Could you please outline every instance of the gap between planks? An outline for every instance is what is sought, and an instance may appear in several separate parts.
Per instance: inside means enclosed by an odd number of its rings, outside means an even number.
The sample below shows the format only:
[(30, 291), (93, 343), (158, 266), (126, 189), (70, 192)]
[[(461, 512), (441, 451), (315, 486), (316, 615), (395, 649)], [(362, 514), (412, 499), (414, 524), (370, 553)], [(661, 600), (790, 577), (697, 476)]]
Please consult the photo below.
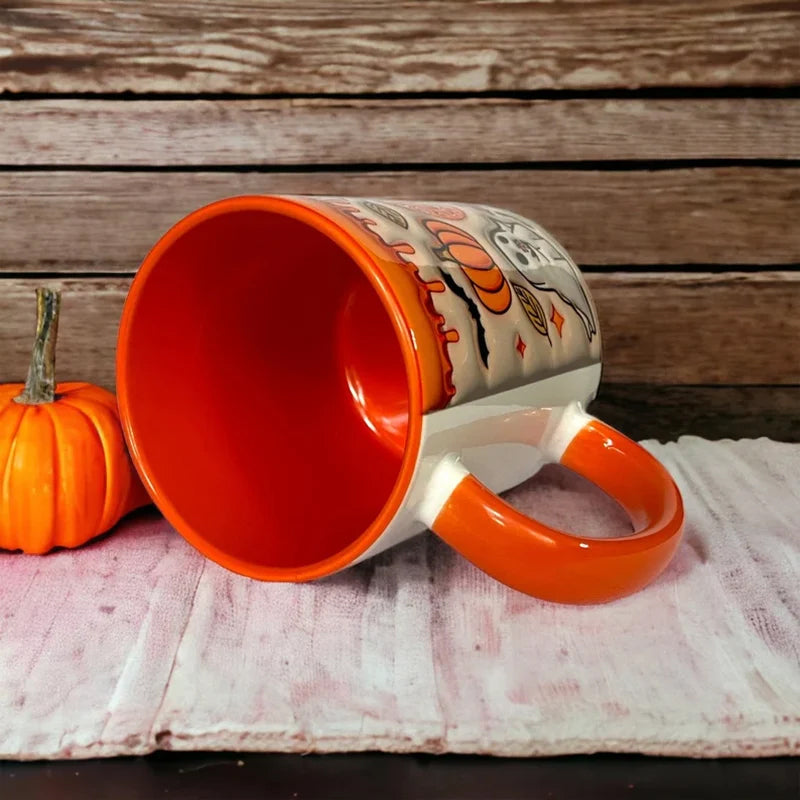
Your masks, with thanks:
[(623, 384), (603, 383), (596, 401), (589, 406), (590, 412), (635, 439), (675, 440), (684, 435), (695, 435), (710, 439), (730, 438), (734, 439), (766, 437), (777, 441), (800, 442), (800, 386), (656, 386), (644, 384)]

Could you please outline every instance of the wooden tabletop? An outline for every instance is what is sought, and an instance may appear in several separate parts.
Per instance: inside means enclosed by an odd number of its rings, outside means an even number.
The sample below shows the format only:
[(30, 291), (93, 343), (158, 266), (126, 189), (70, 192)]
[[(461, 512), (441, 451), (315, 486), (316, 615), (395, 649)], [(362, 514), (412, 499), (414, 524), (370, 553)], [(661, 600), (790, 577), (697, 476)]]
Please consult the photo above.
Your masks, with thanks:
[(537, 759), (503, 759), (475, 756), (389, 755), (376, 753), (316, 756), (234, 753), (160, 753), (149, 757), (67, 762), (0, 763), (0, 795), (17, 800), (93, 800), (97, 798), (176, 798), (180, 800), (261, 800), (267, 798), (307, 800), (355, 800), (359, 798), (462, 800), (583, 800), (618, 800), (622, 798), (680, 798), (684, 800), (750, 800), (757, 798), (796, 800), (800, 783), (800, 762), (796, 759), (716, 760), (662, 759), (639, 756), (601, 755)]

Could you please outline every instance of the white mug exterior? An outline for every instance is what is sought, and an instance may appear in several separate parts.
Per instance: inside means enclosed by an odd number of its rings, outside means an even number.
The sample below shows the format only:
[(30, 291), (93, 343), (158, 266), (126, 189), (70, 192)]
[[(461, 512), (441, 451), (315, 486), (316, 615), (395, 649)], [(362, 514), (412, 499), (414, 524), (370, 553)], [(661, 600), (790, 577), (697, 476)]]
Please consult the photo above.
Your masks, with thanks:
[(505, 491), (531, 477), (546, 463), (556, 461), (577, 432), (589, 418), (582, 409), (595, 397), (600, 380), (601, 366), (599, 362), (513, 389), (426, 414), (422, 418), (421, 446), (411, 481), (400, 510), (378, 539), (352, 563), (361, 562), (420, 533), (429, 527), (460, 480), (470, 472), (494, 492)]

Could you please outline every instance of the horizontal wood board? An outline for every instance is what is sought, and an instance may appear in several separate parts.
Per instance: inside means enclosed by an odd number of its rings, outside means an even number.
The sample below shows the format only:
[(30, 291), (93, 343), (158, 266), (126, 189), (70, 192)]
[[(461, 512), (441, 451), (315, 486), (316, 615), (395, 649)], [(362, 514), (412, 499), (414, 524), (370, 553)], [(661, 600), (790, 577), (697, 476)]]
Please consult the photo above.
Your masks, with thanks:
[(339, 4), (324, 0), (253, 2), (181, 2), (138, 0), (120, 3), (59, 0), (49, 3), (17, 2), (0, 7), (0, 90), (19, 92), (218, 92), (265, 93), (472, 92), (517, 90), (790, 85), (796, 83), (800, 66), (800, 7), (792, 0), (644, 0), (637, 2), (598, 0), (547, 2), (428, 0), (360, 0)]
[(312, 193), (477, 201), (509, 208), (540, 222), (562, 242), (579, 265), (775, 265), (800, 263), (800, 168), (718, 167), (658, 170), (462, 170), (343, 172), (138, 172), (22, 171), (0, 172), (0, 272), (22, 273), (26, 271), (133, 272), (160, 235), (189, 211), (225, 196), (258, 193)]
[[(800, 384), (800, 361), (795, 354), (800, 335), (800, 272), (762, 272), (753, 274), (657, 274), (596, 273), (587, 275), (597, 305), (604, 338), (604, 380), (609, 383), (691, 384)], [(62, 319), (59, 332), (58, 373), (61, 380), (84, 379), (112, 388), (114, 384), (114, 355), (119, 317), (131, 278), (122, 276), (114, 278), (31, 279), (0, 279), (0, 382), (25, 379), (35, 317), (34, 288), (42, 283), (63, 290)]]
[(764, 98), (642, 99), (590, 99), (524, 100), (481, 98), (455, 99), (388, 99), (126, 100), (57, 99), (8, 102), (1, 109), (0, 166), (158, 166), (395, 164), (540, 162), (701, 159), (800, 159), (800, 99)]
[(800, 442), (800, 386), (656, 386), (644, 384), (621, 384), (603, 383), (597, 400), (588, 408), (590, 412), (635, 439), (674, 440), (683, 435), (695, 435), (710, 439), (767, 437), (776, 441)]

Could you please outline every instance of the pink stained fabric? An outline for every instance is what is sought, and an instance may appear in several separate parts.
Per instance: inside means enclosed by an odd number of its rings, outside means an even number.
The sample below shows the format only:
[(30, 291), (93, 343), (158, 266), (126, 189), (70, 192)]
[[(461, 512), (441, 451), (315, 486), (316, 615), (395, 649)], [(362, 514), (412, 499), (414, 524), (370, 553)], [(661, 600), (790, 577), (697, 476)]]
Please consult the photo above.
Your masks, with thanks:
[[(202, 558), (154, 512), (144, 512), (124, 522), (113, 534), (81, 550), (36, 557), (0, 553), (0, 758), (87, 758), (148, 752), (161, 748), (319, 752), (358, 750), (454, 752), (523, 756), (609, 751), (698, 756), (761, 756), (800, 753), (800, 446), (761, 440), (711, 442), (687, 436), (676, 443), (646, 445), (672, 470), (684, 493), (688, 523), (684, 544), (667, 572), (645, 591), (607, 606), (565, 607), (532, 599), (493, 582), (429, 533), (345, 572), (313, 584), (264, 584), (239, 577)], [(514, 504), (550, 523), (599, 535), (618, 534), (627, 524), (619, 509), (592, 486), (551, 466), (508, 495)]]

